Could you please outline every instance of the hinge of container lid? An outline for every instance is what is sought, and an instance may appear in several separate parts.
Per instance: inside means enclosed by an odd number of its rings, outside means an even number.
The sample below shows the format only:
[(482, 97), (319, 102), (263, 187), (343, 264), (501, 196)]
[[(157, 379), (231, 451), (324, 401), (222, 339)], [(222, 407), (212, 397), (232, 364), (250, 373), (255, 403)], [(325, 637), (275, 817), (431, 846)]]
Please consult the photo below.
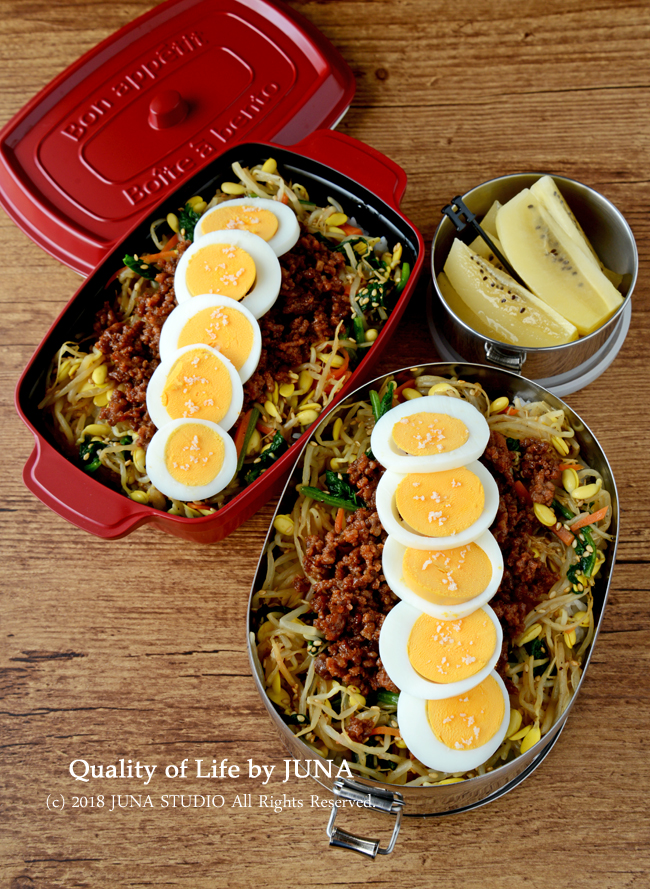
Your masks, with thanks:
[[(373, 858), (378, 854), (390, 854), (394, 848), (400, 828), (404, 800), (400, 793), (377, 789), (349, 780), (337, 779), (334, 783), (335, 798), (327, 829), (330, 845), (355, 851)], [(395, 815), (395, 821), (391, 838), (386, 848), (380, 848), (380, 841), (356, 836), (334, 826), (340, 800), (354, 802), (373, 810)]]

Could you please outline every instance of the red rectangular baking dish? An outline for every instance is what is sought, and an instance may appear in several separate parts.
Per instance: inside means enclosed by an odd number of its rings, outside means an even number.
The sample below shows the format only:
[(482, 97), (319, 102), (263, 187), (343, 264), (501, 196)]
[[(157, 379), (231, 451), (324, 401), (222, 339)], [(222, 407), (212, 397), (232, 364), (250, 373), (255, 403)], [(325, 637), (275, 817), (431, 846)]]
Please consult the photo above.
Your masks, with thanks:
[(406, 184), (406, 175), (398, 165), (368, 146), (342, 134), (321, 129), (290, 148), (268, 143), (247, 143), (230, 148), (152, 210), (88, 277), (57, 319), (25, 369), (16, 389), (17, 412), (35, 435), (35, 446), (22, 474), (28, 488), (58, 514), (84, 530), (104, 538), (121, 538), (146, 523), (179, 537), (203, 543), (215, 542), (226, 537), (280, 490), (294, 461), (294, 454), (311, 427), (267, 471), (214, 514), (200, 518), (179, 517), (133, 501), (102, 484), (61, 453), (37, 406), (44, 391), (44, 379), (53, 356), (63, 342), (92, 329), (93, 315), (105, 299), (105, 286), (115, 271), (121, 267), (123, 254), (141, 252), (150, 241), (149, 223), (161, 215), (161, 207), (171, 209), (197, 193), (209, 198), (221, 181), (232, 178), (231, 165), (235, 160), (248, 167), (272, 156), (288, 178), (300, 178), (315, 201), (337, 200), (360, 226), (375, 235), (384, 235), (389, 244), (402, 243), (404, 261), (410, 263), (411, 275), (379, 335), (342, 390), (340, 398), (370, 376), (408, 304), (424, 260), (424, 245), (421, 235), (398, 209)]
[(50, 360), (64, 341), (91, 331), (94, 314), (105, 299), (107, 282), (123, 264), (124, 253), (140, 253), (150, 244), (149, 223), (199, 193), (209, 199), (222, 181), (232, 179), (231, 164), (236, 160), (249, 167), (272, 155), (289, 178), (299, 176), (315, 199), (335, 198), (370, 234), (385, 235), (390, 243), (401, 242), (412, 273), (378, 339), (353, 374), (341, 395), (369, 375), (408, 304), (424, 259), (424, 244), (418, 231), (398, 210), (407, 180), (402, 169), (370, 147), (330, 130), (348, 109), (355, 90), (353, 74), (339, 53), (314, 26), (281, 0), (167, 0), (112, 35), (60, 74), (0, 131), (0, 203), (15, 222), (47, 252), (88, 277), (51, 328), (22, 375), (16, 391), (16, 410), (35, 435), (35, 447), (24, 469), (25, 484), (54, 511), (82, 529), (105, 538), (120, 538), (146, 523), (178, 536), (206, 543), (223, 539), (280, 489), (293, 459), (294, 446), (259, 478), (215, 514), (202, 518), (180, 518), (135, 502), (100, 483), (60, 452), (38, 409)]
[(117, 31), (56, 77), (0, 130), (0, 203), (16, 224), (49, 254), (87, 276), (129, 232), (167, 196), (231, 146), (248, 140), (293, 145), (315, 130), (335, 126), (349, 106), (356, 89), (352, 72), (340, 54), (312, 24), (280, 0), (168, 0)]

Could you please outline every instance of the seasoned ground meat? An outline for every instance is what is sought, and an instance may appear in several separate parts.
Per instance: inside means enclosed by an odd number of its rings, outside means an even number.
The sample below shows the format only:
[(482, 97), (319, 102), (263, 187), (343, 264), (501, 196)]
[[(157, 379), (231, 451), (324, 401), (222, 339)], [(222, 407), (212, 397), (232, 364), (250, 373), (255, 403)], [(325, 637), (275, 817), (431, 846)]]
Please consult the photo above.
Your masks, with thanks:
[(559, 482), (562, 472), (559, 467), (561, 461), (553, 447), (547, 442), (531, 439), (524, 439), (521, 443), (522, 454), (520, 462), (519, 471), (523, 479), (530, 480), (529, 491), (532, 501), (550, 506), (553, 500), (556, 486)]
[[(312, 343), (332, 338), (339, 322), (351, 315), (350, 303), (340, 276), (346, 262), (341, 252), (334, 252), (306, 231), (292, 250), (281, 257), (282, 285), (277, 302), (260, 320), (263, 345), (258, 368), (245, 386), (244, 410), (256, 401), (265, 401), (275, 384), (288, 381), (292, 369), (308, 360)], [(156, 430), (146, 410), (146, 389), (153, 372), (160, 363), (159, 341), (162, 325), (176, 305), (173, 282), (177, 261), (191, 243), (183, 240), (179, 245), (178, 257), (164, 263), (163, 270), (156, 278), (159, 290), (145, 282), (131, 318), (124, 320), (118, 295), (105, 303), (95, 318), (96, 346), (108, 357), (109, 377), (118, 386), (109, 403), (101, 412), (100, 419), (111, 424), (126, 422), (137, 431), (140, 444), (148, 443)]]
[[(313, 625), (325, 635), (328, 646), (316, 659), (316, 669), (323, 678), (338, 678), (345, 684), (357, 685), (364, 694), (379, 688), (397, 690), (385, 672), (378, 655), (378, 639), (383, 620), (397, 600), (381, 575), (381, 554), (386, 536), (375, 510), (375, 491), (384, 468), (364, 454), (350, 466), (348, 480), (357, 489), (367, 506), (348, 516), (346, 525), (340, 534), (332, 531), (323, 538), (315, 536), (308, 539), (304, 569), (313, 582), (312, 609), (317, 615)], [(518, 454), (509, 450), (503, 434), (492, 432), (482, 460), (495, 477), (500, 493), (498, 513), (491, 529), (504, 555), (504, 573), (501, 585), (491, 603), (504, 628), (504, 648), (497, 668), (503, 674), (507, 657), (508, 641), (523, 631), (525, 615), (546, 596), (558, 577), (529, 549), (530, 537), (540, 528), (527, 494), (516, 482), (522, 482), (534, 501), (550, 504), (560, 475), (559, 459), (550, 445), (533, 438), (520, 441)], [(301, 592), (306, 592), (307, 580), (300, 578), (296, 581)], [(364, 726), (355, 726), (354, 732), (362, 732)]]
[(356, 486), (363, 501), (371, 509), (375, 509), (375, 503), (376, 489), (385, 469), (376, 460), (372, 460), (364, 453), (351, 464), (349, 468), (348, 479), (350, 483)]
[(339, 252), (335, 252), (312, 235), (304, 231), (292, 250), (280, 257), (282, 280), (280, 294), (275, 304), (260, 320), (263, 345), (258, 367), (244, 387), (244, 410), (256, 401), (264, 402), (276, 383), (289, 382), (289, 371), (309, 360), (310, 348), (315, 342), (331, 339), (340, 321), (349, 318), (351, 311), (350, 302), (340, 276), (345, 266), (345, 257)]
[[(96, 316), (94, 329), (97, 339), (95, 346), (106, 355), (109, 368), (108, 376), (117, 386), (108, 404), (100, 413), (99, 419), (113, 425), (124, 421), (137, 431), (140, 444), (148, 443), (156, 431), (146, 408), (146, 389), (153, 372), (160, 363), (159, 346), (160, 332), (163, 324), (176, 305), (173, 283), (175, 270), (178, 258), (164, 263), (164, 269), (156, 278), (159, 288), (155, 289), (145, 281), (141, 292), (143, 296), (137, 301), (132, 315), (125, 320), (121, 312), (119, 294), (110, 302), (106, 302)], [(189, 245), (189, 242), (183, 240), (179, 245), (178, 259)]]
[[(558, 469), (559, 460), (550, 446), (535, 439), (525, 439), (520, 442), (519, 466), (515, 467), (515, 456), (508, 450), (505, 438), (499, 433), (492, 431), (488, 445), (481, 459), (493, 474), (499, 487), (500, 499), (497, 515), (491, 530), (500, 546), (504, 559), (504, 575), (499, 589), (490, 603), (503, 625), (505, 640), (522, 633), (525, 615), (546, 596), (558, 578), (529, 549), (530, 537), (539, 525), (532, 508), (523, 494), (518, 494), (513, 483), (522, 478), (533, 481), (528, 492), (535, 501), (550, 504), (555, 486), (554, 482), (562, 474)], [(502, 674), (507, 652), (507, 642), (504, 642), (504, 651), (497, 667)]]
[(491, 470), (500, 473), (508, 483), (513, 483), (513, 459), (512, 452), (508, 449), (505, 437), (501, 434), (493, 431), (490, 435), (488, 443), (483, 455), (483, 461)]
[[(308, 538), (304, 564), (306, 574), (312, 579), (314, 592), (310, 605), (317, 616), (313, 625), (323, 633), (328, 643), (326, 650), (316, 657), (316, 671), (324, 678), (338, 678), (343, 684), (357, 686), (364, 695), (379, 688), (397, 690), (383, 669), (378, 651), (379, 634), (386, 615), (398, 601), (386, 583), (382, 571), (381, 558), (386, 534), (374, 509), (363, 507), (348, 515), (346, 525), (340, 533), (331, 530), (324, 538), (316, 536)], [(349, 479), (363, 498), (374, 503), (374, 494), (381, 472), (380, 465), (363, 454), (350, 468)]]
[(353, 715), (350, 717), (346, 726), (346, 730), (352, 741), (364, 744), (371, 735), (374, 727), (374, 722), (370, 719), (361, 719)]

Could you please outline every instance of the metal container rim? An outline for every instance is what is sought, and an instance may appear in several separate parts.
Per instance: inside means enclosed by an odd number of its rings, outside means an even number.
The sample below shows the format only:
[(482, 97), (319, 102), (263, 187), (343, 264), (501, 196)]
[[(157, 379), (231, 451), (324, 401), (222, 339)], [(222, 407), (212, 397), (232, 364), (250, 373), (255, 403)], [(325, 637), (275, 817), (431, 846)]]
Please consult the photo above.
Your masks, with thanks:
[(462, 195), (463, 202), (469, 199), (477, 191), (491, 185), (526, 177), (551, 175), (554, 180), (572, 183), (603, 202), (614, 214), (628, 237), (633, 257), (633, 271), (628, 289), (622, 303), (613, 315), (602, 325), (591, 333), (574, 341), (557, 345), (530, 347), (510, 344), (479, 333), (456, 314), (442, 294), (438, 285), (435, 266), (435, 248), (443, 226), (451, 225), (450, 221), (443, 215), (434, 233), (431, 244), (431, 267), (432, 283), (447, 312), (462, 329), (473, 336), (481, 336), (486, 342), (506, 350), (542, 355), (559, 350), (568, 350), (577, 343), (585, 344), (602, 334), (603, 330), (616, 324), (632, 296), (638, 277), (638, 250), (632, 229), (620, 210), (607, 198), (602, 193), (580, 181), (560, 174), (552, 174), (536, 171), (523, 171), (523, 172), (494, 177), (475, 186)]
[[(619, 538), (619, 506), (618, 491), (613, 473), (606, 455), (590, 428), (575, 411), (560, 398), (534, 381), (508, 370), (470, 362), (431, 362), (418, 365), (408, 365), (380, 375), (360, 385), (336, 405), (332, 406), (321, 419), (319, 424), (326, 422), (330, 413), (347, 401), (353, 401), (358, 394), (384, 380), (387, 376), (411, 370), (416, 367), (442, 375), (455, 375), (465, 378), (468, 374), (506, 376), (518, 388), (529, 386), (539, 395), (556, 403), (567, 411), (570, 421), (580, 429), (581, 435), (587, 434), (592, 440), (607, 471), (607, 482), (611, 486), (614, 538), (607, 550), (606, 563), (607, 572), (602, 574), (604, 584), (600, 613), (594, 632), (594, 636), (584, 662), (580, 681), (566, 709), (543, 738), (523, 755), (500, 766), (486, 775), (474, 777), (463, 783), (476, 785), (487, 777), (503, 776), (504, 784), (486, 797), (468, 805), (444, 812), (412, 813), (404, 814), (443, 815), (475, 808), (497, 798), (516, 786), (539, 765), (561, 731), (581, 690), (601, 627), (609, 591)], [(282, 739), (289, 736), (312, 758), (317, 756), (325, 763), (325, 758), (311, 750), (294, 735), (270, 702), (261, 681), (257, 664), (253, 655), (251, 619), (251, 606), (253, 597), (258, 587), (257, 580), (264, 569), (265, 554), (274, 532), (273, 524), (292, 486), (293, 476), (311, 439), (311, 435), (295, 457), (293, 469), (280, 496), (261, 551), (248, 602), (246, 626), (248, 654), (254, 681), (261, 699)], [(354, 780), (380, 790), (409, 791), (409, 795), (423, 791), (443, 792), (446, 796), (456, 785), (447, 785), (409, 788), (403, 785), (393, 785), (358, 776)], [(507, 772), (515, 765), (519, 767), (511, 778), (507, 778)]]

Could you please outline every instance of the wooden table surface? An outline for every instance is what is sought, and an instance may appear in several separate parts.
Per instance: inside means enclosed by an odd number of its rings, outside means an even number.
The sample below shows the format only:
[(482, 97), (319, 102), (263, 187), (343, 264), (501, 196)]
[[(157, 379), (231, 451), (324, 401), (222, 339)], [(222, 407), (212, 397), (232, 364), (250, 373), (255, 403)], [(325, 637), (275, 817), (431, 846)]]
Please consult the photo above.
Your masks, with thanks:
[[(63, 887), (309, 887), (378, 885), (480, 889), (640, 889), (649, 885), (648, 776), (648, 630), (649, 495), (647, 453), (648, 260), (650, 256), (650, 6), (645, 2), (443, 2), (436, 0), (296, 0), (291, 4), (325, 34), (353, 67), (357, 93), (340, 129), (395, 159), (407, 172), (409, 185), (402, 207), (430, 243), (443, 203), (486, 179), (510, 172), (540, 170), (575, 177), (602, 192), (624, 212), (636, 236), (641, 261), (631, 329), (617, 359), (602, 377), (566, 400), (595, 431), (613, 466), (621, 500), (622, 530), (608, 608), (584, 689), (558, 742), (540, 769), (509, 795), (473, 812), (436, 819), (406, 819), (394, 855), (371, 861), (326, 845), (326, 810), (310, 804), (322, 791), (309, 780), (283, 782), (285, 752), (262, 707), (249, 672), (244, 626), (249, 589), (274, 504), (270, 503), (225, 541), (208, 547), (189, 543), (146, 528), (116, 542), (101, 541), (66, 523), (27, 491), (20, 475), (32, 448), (32, 436), (15, 414), (12, 397), (17, 378), (49, 326), (79, 284), (78, 276), (41, 251), (2, 213), (2, 409), (0, 431), (3, 462), (1, 667), (3, 671), (0, 785), (0, 886), (12, 889)], [(0, 125), (12, 117), (41, 87), (99, 41), (155, 4), (150, 0), (33, 0), (0, 3)], [(423, 319), (425, 279), (382, 362), (382, 370), (437, 358)], [(105, 765), (121, 761), (158, 766), (153, 779), (75, 781), (67, 770), (74, 759)], [(224, 808), (161, 808), (163, 794), (223, 794)], [(194, 759), (223, 761), (242, 767), (240, 778), (193, 778)], [(341, 814), (341, 826), (386, 839), (388, 828), (379, 815)], [(112, 795), (150, 795), (155, 807), (110, 808)], [(247, 776), (248, 760), (277, 767), (267, 785)], [(192, 766), (186, 779), (165, 777), (164, 768), (187, 759)], [(279, 811), (259, 805), (260, 796), (284, 798), (295, 804)], [(95, 801), (95, 806), (74, 807), (75, 796)], [(231, 805), (250, 793), (252, 808)]]

